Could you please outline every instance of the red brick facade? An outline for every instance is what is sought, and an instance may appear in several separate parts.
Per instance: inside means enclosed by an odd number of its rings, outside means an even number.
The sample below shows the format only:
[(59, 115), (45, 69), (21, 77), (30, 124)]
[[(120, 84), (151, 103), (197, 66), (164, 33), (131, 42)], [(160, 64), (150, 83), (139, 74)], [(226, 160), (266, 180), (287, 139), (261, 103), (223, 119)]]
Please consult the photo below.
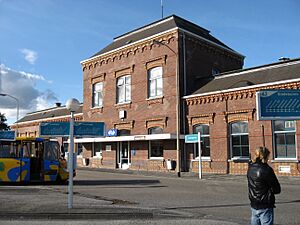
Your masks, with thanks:
[[(84, 121), (100, 121), (105, 122), (106, 130), (113, 128), (120, 130), (124, 129), (129, 130), (134, 140), (129, 140), (130, 169), (136, 170), (161, 171), (168, 171), (167, 160), (176, 160), (176, 139), (163, 140), (163, 158), (153, 160), (149, 156), (149, 140), (141, 140), (142, 135), (148, 135), (148, 129), (152, 127), (161, 127), (164, 133), (176, 134), (176, 75), (177, 59), (179, 63), (179, 69), (178, 73), (180, 82), (179, 93), (181, 97), (185, 94), (192, 93), (205, 78), (212, 76), (212, 69), (216, 68), (221, 71), (227, 71), (241, 68), (243, 64), (243, 57), (231, 50), (206, 41), (194, 34), (187, 33), (179, 29), (174, 29), (143, 40), (110, 52), (93, 57), (82, 62), (84, 82), (84, 94), (83, 117)], [(118, 161), (118, 146), (121, 142), (107, 142), (102, 139), (102, 159), (93, 155), (91, 143), (83, 143), (84, 148), (83, 161), (88, 159), (90, 167), (119, 168)], [(163, 96), (149, 100), (147, 96), (148, 85), (147, 80), (147, 70), (160, 65), (163, 69)], [(131, 103), (121, 104), (116, 104), (116, 86), (117, 78), (126, 74), (131, 74)], [(104, 85), (103, 100), (103, 107), (97, 108), (92, 106), (93, 84), (102, 81)], [(181, 101), (180, 133), (184, 135), (185, 119), (184, 102)], [(182, 153), (182, 171), (186, 168), (184, 148), (184, 139), (179, 142)], [(126, 119), (119, 119), (119, 110), (126, 110)], [(158, 41), (164, 44), (157, 44), (154, 40)], [(109, 152), (105, 149), (109, 146)]]
[[(254, 150), (259, 146), (265, 145), (271, 152), (270, 163), (277, 174), (291, 176), (300, 176), (300, 166), (298, 160), (274, 160), (274, 149), (272, 127), (272, 121), (258, 121), (256, 114), (256, 93), (260, 88), (250, 89), (238, 91), (232, 91), (209, 95), (187, 98), (186, 101), (188, 108), (188, 113), (187, 118), (189, 122), (189, 132), (193, 133), (193, 126), (199, 124), (209, 124), (210, 130), (210, 162), (203, 162), (203, 171), (209, 173), (218, 173), (245, 174), (248, 167), (248, 161), (237, 161), (231, 160), (230, 154), (229, 137), (228, 131), (229, 123), (236, 121), (248, 121), (250, 154), (254, 155)], [(263, 87), (263, 89), (300, 89), (300, 82), (293, 82), (284, 84)], [(193, 160), (191, 145), (189, 151), (191, 171), (198, 171), (198, 161)], [(296, 120), (296, 143), (300, 142), (300, 123)], [(291, 172), (279, 172), (279, 166), (287, 166)], [(296, 158), (300, 159), (299, 149), (299, 145), (296, 144)]]

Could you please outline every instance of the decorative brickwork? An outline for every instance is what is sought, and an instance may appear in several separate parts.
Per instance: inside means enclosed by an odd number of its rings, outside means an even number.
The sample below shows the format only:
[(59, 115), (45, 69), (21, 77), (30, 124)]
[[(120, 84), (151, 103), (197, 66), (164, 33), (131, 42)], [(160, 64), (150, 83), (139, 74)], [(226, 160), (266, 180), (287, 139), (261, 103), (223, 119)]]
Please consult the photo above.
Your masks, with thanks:
[(147, 119), (145, 123), (145, 127), (148, 129), (152, 127), (158, 127), (165, 128), (167, 125), (167, 117), (163, 117), (165, 118), (157, 118)]
[(197, 124), (213, 124), (214, 122), (215, 113), (210, 113), (212, 114), (203, 114), (192, 116), (187, 116), (188, 120), (190, 126), (193, 126)]

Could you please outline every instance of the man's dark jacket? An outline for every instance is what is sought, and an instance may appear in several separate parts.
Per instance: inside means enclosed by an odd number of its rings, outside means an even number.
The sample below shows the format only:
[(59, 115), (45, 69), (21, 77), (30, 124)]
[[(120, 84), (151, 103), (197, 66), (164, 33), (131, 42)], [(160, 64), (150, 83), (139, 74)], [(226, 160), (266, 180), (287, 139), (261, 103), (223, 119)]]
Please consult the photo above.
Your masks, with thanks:
[(275, 206), (275, 198), (274, 194), (278, 194), (281, 192), (281, 188), (277, 178), (273, 170), (267, 163), (263, 163), (259, 160), (254, 163), (249, 163), (247, 175), (248, 180), (249, 198), (251, 203), (251, 207), (255, 209), (259, 209), (274, 208)]

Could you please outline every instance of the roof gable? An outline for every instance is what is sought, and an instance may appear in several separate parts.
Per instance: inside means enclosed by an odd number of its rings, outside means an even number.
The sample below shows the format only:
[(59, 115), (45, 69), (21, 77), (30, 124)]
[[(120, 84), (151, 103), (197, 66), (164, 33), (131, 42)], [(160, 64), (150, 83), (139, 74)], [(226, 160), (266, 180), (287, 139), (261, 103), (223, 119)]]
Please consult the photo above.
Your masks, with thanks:
[(98, 52), (90, 57), (88, 60), (98, 56), (131, 44), (144, 39), (148, 38), (157, 34), (165, 32), (174, 29), (179, 29), (190, 32), (218, 45), (228, 49), (228, 50), (233, 51), (233, 50), (217, 39), (211, 35), (209, 31), (193, 23), (175, 15), (170, 16), (142, 27), (126, 33), (113, 39), (113, 42), (108, 45)]

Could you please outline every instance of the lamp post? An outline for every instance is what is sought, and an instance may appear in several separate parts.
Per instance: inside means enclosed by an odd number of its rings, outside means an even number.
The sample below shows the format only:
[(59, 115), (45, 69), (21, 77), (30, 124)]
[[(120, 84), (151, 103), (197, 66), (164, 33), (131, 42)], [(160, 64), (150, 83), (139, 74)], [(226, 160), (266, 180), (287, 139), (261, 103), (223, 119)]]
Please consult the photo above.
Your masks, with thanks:
[(18, 127), (19, 113), (19, 100), (15, 97), (11, 95), (2, 93), (0, 93), (0, 96), (7, 97), (9, 97), (15, 100), (17, 104), (17, 113), (16, 128), (16, 136), (18, 136)]
[(69, 133), (70, 144), (68, 160), (69, 179), (68, 188), (68, 209), (74, 208), (73, 207), (73, 175), (74, 161), (73, 163), (74, 153), (74, 112), (78, 110), (80, 106), (80, 102), (76, 99), (74, 98), (70, 98), (66, 103), (66, 107), (70, 112), (71, 115), (70, 120), (70, 135)]
[(176, 162), (176, 170), (178, 177), (180, 177), (181, 169), (181, 160), (180, 141), (180, 94), (179, 90), (180, 90), (179, 84), (180, 86), (179, 77), (179, 58), (178, 53), (174, 51), (174, 50), (164, 43), (160, 41), (154, 40), (153, 41), (154, 44), (162, 45), (166, 47), (171, 51), (173, 52), (176, 57), (176, 68), (175, 72), (176, 80), (176, 153), (177, 157)]

